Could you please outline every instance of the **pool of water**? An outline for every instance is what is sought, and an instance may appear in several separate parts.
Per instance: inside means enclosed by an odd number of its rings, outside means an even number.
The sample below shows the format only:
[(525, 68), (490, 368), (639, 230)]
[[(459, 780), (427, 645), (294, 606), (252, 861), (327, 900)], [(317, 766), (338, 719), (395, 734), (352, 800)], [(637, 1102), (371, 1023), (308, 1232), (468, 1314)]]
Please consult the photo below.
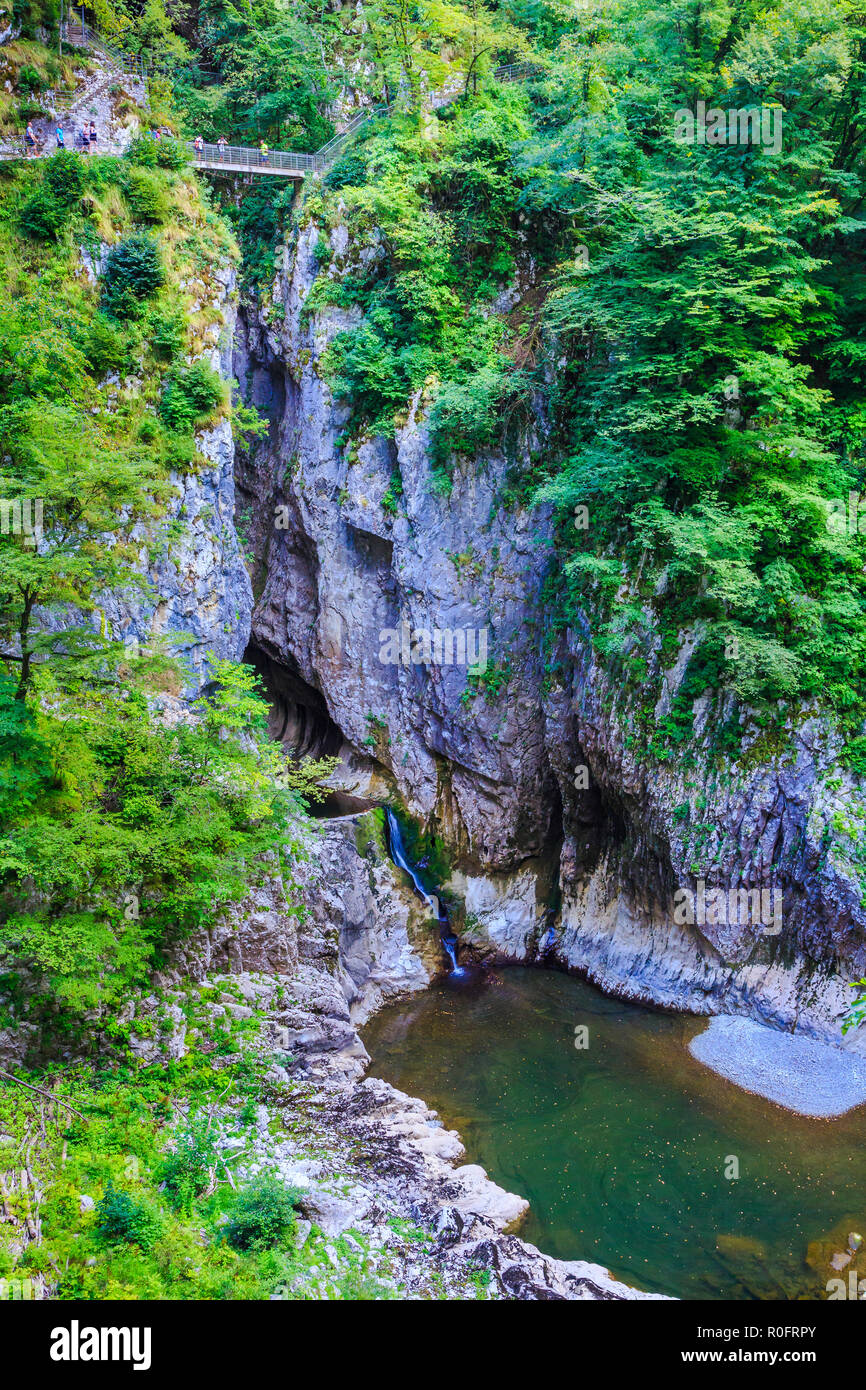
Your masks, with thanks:
[[(480, 1162), (494, 1180), (532, 1203), (521, 1235), (555, 1257), (594, 1260), (637, 1287), (692, 1299), (825, 1299), (831, 1255), (844, 1250), (848, 1231), (866, 1232), (866, 1106), (834, 1120), (805, 1119), (744, 1092), (692, 1059), (686, 1044), (706, 1021), (666, 1014), (606, 997), (584, 982), (553, 971), (513, 967), (437, 984), (422, 994), (383, 1009), (362, 1034), (372, 1058), (371, 1072), (435, 1107), (446, 1122), (461, 1132), (469, 1161)], [(859, 1275), (866, 1278), (866, 1256), (853, 1266)]]

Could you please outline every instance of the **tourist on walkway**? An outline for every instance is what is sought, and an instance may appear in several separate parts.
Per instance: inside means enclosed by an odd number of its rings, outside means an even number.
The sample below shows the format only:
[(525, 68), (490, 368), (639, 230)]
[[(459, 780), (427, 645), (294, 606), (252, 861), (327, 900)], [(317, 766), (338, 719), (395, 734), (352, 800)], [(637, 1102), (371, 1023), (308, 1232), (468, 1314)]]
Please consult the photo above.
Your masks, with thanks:
[(65, 149), (65, 144), (64, 133), (62, 125), (58, 124), (56, 130), (56, 143), (58, 149)]
[(269, 146), (262, 140), (259, 147), (260, 159), (263, 164), (267, 164), (269, 159)]
[(89, 130), (89, 144), (94, 147), (97, 145), (97, 131), (95, 122), (91, 119)]
[(26, 148), (28, 156), (32, 154), (36, 151), (36, 134), (31, 121), (28, 121), (25, 132)]
[(217, 143), (220, 159), (225, 159), (226, 155), (227, 140), (223, 134), (218, 137)]
[(203, 157), (204, 145), (203, 137), (201, 135), (197, 135), (193, 141), (196, 158), (200, 159)]

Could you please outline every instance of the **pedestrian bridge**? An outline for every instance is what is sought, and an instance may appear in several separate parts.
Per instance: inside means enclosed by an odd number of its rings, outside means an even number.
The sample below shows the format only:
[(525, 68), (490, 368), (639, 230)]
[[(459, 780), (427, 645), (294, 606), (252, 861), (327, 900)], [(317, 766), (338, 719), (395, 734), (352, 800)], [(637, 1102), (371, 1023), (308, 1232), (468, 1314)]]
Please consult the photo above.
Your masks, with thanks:
[(258, 149), (251, 147), (205, 144), (200, 152), (190, 146), (195, 167), (229, 173), (252, 173), (301, 180), (309, 173), (319, 171), (323, 166), (318, 163), (319, 155), (272, 150), (265, 159)]
[[(376, 118), (393, 112), (394, 105), (380, 105), (359, 112), (338, 135), (314, 153), (270, 150), (266, 158), (257, 147), (231, 145), (205, 144), (201, 150), (196, 150), (192, 141), (185, 142), (193, 167), (230, 174), (258, 175), (303, 180), (307, 175), (325, 172), (342, 153), (360, 128)], [(117, 76), (130, 75), (146, 80), (148, 75), (140, 59), (131, 59), (106, 45), (93, 31), (79, 25), (77, 30), (67, 25), (63, 36), (74, 44), (88, 42), (108, 65), (106, 71)], [(46, 141), (44, 147), (29, 151), (23, 138), (0, 145), (0, 160), (16, 160), (49, 156), (56, 151), (54, 140)], [(491, 75), (500, 82), (519, 81), (541, 75), (541, 68), (529, 62), (497, 67)], [(431, 108), (436, 109), (456, 99), (464, 89), (459, 87), (427, 95)], [(126, 147), (108, 142), (99, 142), (89, 152), (118, 157), (125, 153)], [(83, 149), (70, 139), (67, 148)], [(64, 117), (58, 112), (61, 123)]]
[[(205, 144), (201, 151), (196, 151), (192, 142), (183, 142), (189, 153), (191, 167), (224, 172), (228, 174), (259, 174), (301, 180), (309, 173), (324, 169), (330, 161), (319, 163), (319, 155), (277, 151), (271, 151), (265, 160), (257, 148)], [(56, 152), (56, 142), (52, 139), (36, 150), (28, 150), (24, 139), (0, 145), (0, 160), (30, 160), (49, 156)], [(114, 157), (121, 157), (129, 147), (105, 141), (84, 148), (77, 142), (70, 141), (65, 147), (81, 153)]]

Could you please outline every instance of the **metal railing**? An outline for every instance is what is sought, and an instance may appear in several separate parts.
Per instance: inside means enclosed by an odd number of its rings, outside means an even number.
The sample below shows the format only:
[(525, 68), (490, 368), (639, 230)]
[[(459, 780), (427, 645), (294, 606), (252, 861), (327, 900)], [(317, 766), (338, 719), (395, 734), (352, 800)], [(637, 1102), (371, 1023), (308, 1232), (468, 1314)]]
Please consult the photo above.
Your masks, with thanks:
[(291, 176), (300, 176), (318, 169), (318, 155), (272, 150), (266, 156), (257, 148), (205, 143), (201, 150), (196, 150), (192, 141), (186, 143), (191, 152), (193, 164), (216, 169), (223, 168), (233, 171), (239, 169)]
[(336, 160), (361, 127), (377, 118), (387, 114), (393, 108), (388, 105), (382, 104), (370, 109), (361, 111), (351, 119), (344, 130), (335, 136), (315, 153), (314, 157), (318, 162), (315, 166), (317, 170), (323, 169)]
[[(57, 152), (58, 148), (71, 149), (78, 153), (83, 153), (84, 147), (78, 143), (70, 142), (59, 148), (53, 138), (35, 147), (28, 147), (25, 138), (18, 138), (0, 143), (0, 160), (32, 160), (49, 157)], [(128, 147), (116, 142), (104, 141), (93, 146), (87, 145), (88, 155), (107, 155), (113, 157), (121, 157)]]
[(61, 39), (72, 46), (90, 48), (98, 56), (102, 56), (112, 64), (118, 73), (145, 81), (155, 70), (156, 65), (148, 60), (146, 56), (131, 54), (107, 41), (88, 25), (80, 23), (65, 23), (61, 25)]
[(493, 75), (496, 80), (504, 82), (518, 80), (526, 80), (543, 75), (544, 69), (538, 65), (527, 62), (499, 66), (493, 71)]

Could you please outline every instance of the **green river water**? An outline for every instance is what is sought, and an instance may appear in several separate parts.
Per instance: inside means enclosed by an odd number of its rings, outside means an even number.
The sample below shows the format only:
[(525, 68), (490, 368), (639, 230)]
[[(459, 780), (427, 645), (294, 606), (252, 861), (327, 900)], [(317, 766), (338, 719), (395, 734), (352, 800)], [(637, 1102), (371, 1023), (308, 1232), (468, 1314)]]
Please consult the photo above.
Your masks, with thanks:
[[(531, 1210), (519, 1233), (552, 1256), (596, 1261), (637, 1287), (690, 1299), (825, 1298), (831, 1254), (844, 1250), (847, 1231), (866, 1231), (866, 1153), (863, 1148), (865, 1106), (835, 1120), (805, 1119), (744, 1092), (692, 1059), (686, 1045), (705, 1020), (665, 1014), (606, 997), (588, 984), (554, 971), (510, 967), (460, 981), (445, 979), (422, 994), (383, 1009), (365, 1028), (363, 1038), (373, 1060), (371, 1072), (432, 1105), (462, 1135), (469, 1161), (481, 1163), (496, 1182), (530, 1200)], [(576, 1049), (575, 1028), (588, 1028), (588, 1047)], [(733, 1157), (738, 1161), (739, 1178), (726, 1178)]]

